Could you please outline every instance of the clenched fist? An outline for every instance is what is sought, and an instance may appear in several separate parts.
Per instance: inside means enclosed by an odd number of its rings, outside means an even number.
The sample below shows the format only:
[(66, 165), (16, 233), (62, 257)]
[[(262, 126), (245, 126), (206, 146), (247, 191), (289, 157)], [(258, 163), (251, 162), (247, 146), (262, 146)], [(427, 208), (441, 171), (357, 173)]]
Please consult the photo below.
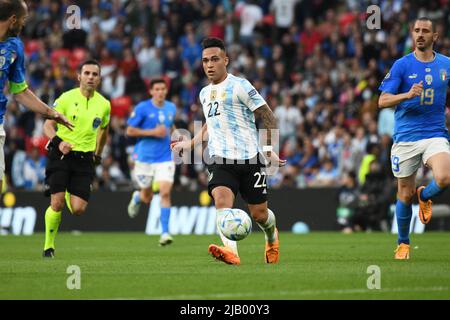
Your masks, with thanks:
[(420, 81), (420, 83), (413, 84), (413, 85), (409, 91), (408, 94), (408, 99), (411, 99), (418, 96), (421, 96), (423, 89), (423, 81)]

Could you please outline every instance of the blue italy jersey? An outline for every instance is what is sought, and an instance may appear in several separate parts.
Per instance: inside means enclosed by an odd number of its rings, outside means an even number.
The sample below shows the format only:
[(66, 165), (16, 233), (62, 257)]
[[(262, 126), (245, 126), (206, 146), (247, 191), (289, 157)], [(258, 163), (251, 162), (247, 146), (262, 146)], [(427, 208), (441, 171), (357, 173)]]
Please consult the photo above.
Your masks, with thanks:
[(167, 134), (164, 138), (150, 137), (140, 137), (135, 147), (134, 159), (140, 162), (151, 163), (158, 163), (172, 160), (172, 153), (170, 149), (170, 136), (176, 112), (176, 106), (172, 103), (166, 100), (163, 107), (158, 107), (153, 104), (151, 100), (147, 100), (138, 104), (135, 108), (128, 121), (129, 126), (145, 130), (153, 129), (162, 124), (167, 128)]
[(435, 56), (434, 60), (429, 62), (422, 62), (417, 59), (413, 53), (407, 55), (396, 61), (389, 72), (384, 79), (379, 88), (383, 92), (394, 94), (399, 94), (408, 92), (414, 84), (423, 82), (423, 92), (421, 96), (404, 101), (395, 107), (395, 119), (394, 142), (412, 142), (425, 139), (441, 137), (449, 138), (448, 132), (445, 121), (446, 95), (447, 86), (450, 85), (449, 81), (450, 73), (450, 58), (434, 52)]
[(25, 81), (25, 68), (24, 49), (23, 44), (18, 37), (11, 37), (0, 43), (0, 124), (2, 124), (4, 119), (4, 115), (6, 111), (7, 99), (4, 94), (4, 89), (9, 81), (9, 91), (12, 93), (19, 93), (23, 91), (28, 87)]

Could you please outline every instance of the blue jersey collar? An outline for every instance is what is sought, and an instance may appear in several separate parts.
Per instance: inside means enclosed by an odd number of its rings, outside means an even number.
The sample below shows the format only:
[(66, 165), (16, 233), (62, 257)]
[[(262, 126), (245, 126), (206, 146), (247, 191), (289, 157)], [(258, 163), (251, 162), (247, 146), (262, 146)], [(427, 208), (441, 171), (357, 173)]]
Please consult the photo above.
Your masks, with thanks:
[(437, 55), (436, 51), (433, 50), (432, 53), (433, 51), (434, 56), (432, 60), (430, 61), (422, 61), (417, 58), (415, 51), (413, 52), (413, 56), (418, 62), (425, 63), (431, 63), (435, 61), (437, 57)]

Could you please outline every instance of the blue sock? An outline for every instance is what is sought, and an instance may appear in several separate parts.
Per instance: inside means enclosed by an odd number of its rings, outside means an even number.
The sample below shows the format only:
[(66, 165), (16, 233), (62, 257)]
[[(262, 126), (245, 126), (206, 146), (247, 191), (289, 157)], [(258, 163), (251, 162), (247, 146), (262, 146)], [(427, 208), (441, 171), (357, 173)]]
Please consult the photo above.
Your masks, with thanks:
[(396, 216), (398, 228), (398, 244), (402, 243), (409, 244), (409, 237), (410, 225), (412, 214), (412, 205), (410, 204), (408, 205), (404, 203), (399, 200), (397, 200), (396, 207)]
[(422, 201), (426, 201), (442, 193), (446, 188), (441, 189), (436, 182), (434, 178), (424, 189), (423, 188), (420, 194), (420, 198)]
[(161, 214), (160, 218), (162, 229), (162, 233), (168, 233), (169, 231), (169, 226), (170, 210), (172, 209), (168, 208), (163, 208), (162, 206), (161, 210)]

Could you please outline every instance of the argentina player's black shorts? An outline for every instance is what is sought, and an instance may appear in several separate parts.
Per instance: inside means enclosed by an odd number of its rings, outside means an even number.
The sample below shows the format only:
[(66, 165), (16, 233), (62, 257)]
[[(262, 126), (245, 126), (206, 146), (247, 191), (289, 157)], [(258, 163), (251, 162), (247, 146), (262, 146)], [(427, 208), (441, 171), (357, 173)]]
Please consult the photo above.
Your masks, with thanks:
[(249, 204), (260, 204), (267, 201), (267, 191), (265, 165), (263, 162), (264, 158), (258, 155), (253, 158), (246, 160), (234, 160), (217, 157), (213, 157), (212, 163), (207, 165), (208, 175), (208, 193), (212, 198), (212, 191), (215, 187), (222, 186), (230, 188), (236, 197), (239, 191), (244, 201), (245, 201)]
[(91, 192), (91, 187), (95, 174), (95, 167), (92, 152), (80, 152), (72, 151), (63, 157), (63, 154), (57, 149), (52, 147), (49, 148), (48, 159), (46, 169), (46, 182), (49, 186), (50, 194), (68, 191), (72, 195), (77, 196), (88, 202)]

